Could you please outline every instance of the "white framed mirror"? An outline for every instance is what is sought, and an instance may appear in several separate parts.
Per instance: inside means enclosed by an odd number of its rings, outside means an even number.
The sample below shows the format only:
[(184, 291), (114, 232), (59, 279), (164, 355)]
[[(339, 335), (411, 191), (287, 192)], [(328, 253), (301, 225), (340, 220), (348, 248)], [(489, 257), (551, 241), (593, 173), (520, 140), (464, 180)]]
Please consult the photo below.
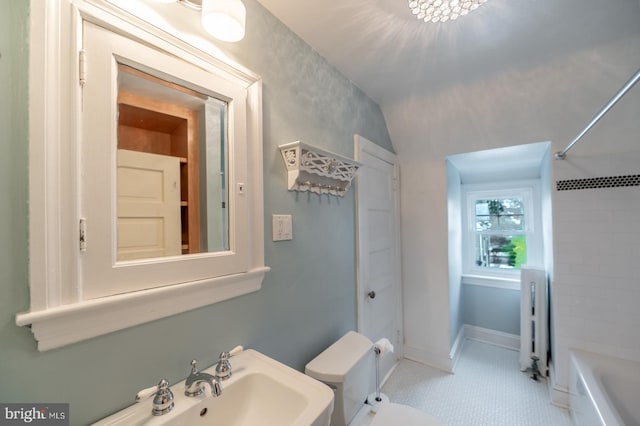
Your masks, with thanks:
[(171, 19), (184, 19), (184, 11), (166, 17), (163, 29), (135, 14), (137, 5), (149, 6), (137, 0), (127, 2), (128, 11), (105, 0), (45, 0), (32, 8), (30, 90), (30, 229), (31, 309), (16, 316), (17, 325), (30, 325), (41, 350), (50, 349), (259, 290), (266, 271), (263, 251), (261, 78), (218, 54), (203, 41), (195, 48), (193, 36), (171, 30)]
[(207, 94), (187, 82), (175, 83), (118, 61), (117, 87), (116, 222), (116, 261), (134, 260), (229, 250), (228, 144), (229, 102), (217, 93)]

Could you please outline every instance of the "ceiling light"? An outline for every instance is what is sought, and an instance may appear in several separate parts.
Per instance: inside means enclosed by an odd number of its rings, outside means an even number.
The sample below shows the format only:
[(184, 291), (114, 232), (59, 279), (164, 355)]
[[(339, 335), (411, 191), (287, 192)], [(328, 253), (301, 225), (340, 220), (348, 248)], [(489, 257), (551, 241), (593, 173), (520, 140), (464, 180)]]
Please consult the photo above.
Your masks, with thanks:
[[(220, 40), (230, 42), (234, 42), (242, 40), (245, 34), (246, 13), (246, 9), (241, 0), (179, 0), (182, 5), (201, 12), (201, 20), (203, 28), (214, 37)], [(172, 3), (178, 0), (153, 0), (160, 3)]]
[(244, 38), (245, 33), (246, 9), (241, 0), (202, 0), (202, 24), (205, 30), (215, 37), (223, 41), (234, 42), (238, 41)]
[(417, 18), (426, 22), (444, 22), (456, 19), (467, 14), (471, 11), (476, 9), (488, 0), (408, 0), (408, 4), (411, 11)]

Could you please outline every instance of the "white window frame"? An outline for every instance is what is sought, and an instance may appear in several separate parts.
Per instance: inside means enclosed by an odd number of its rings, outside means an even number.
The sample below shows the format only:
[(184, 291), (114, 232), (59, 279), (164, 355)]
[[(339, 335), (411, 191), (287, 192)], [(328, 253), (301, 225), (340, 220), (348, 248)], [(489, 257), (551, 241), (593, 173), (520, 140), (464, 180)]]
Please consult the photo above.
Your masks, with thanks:
[[(128, 0), (117, 5), (111, 0), (32, 0), (30, 30), (30, 139), (29, 143), (30, 259), (30, 310), (16, 315), (17, 325), (30, 325), (40, 351), (44, 351), (190, 310), (259, 290), (268, 268), (264, 264), (264, 241), (262, 171), (262, 83), (260, 77), (220, 55), (213, 44), (172, 28), (170, 15), (163, 22), (164, 27), (143, 20), (135, 14), (136, 6), (153, 7), (136, 0)], [(177, 284), (90, 299), (86, 299), (79, 238), (79, 223), (82, 216), (82, 154), (82, 82), (86, 75), (79, 59), (82, 42), (82, 21), (89, 21), (173, 55), (214, 73), (219, 73), (234, 84), (243, 88), (246, 114), (246, 136), (237, 149), (244, 150), (240, 163), (233, 164), (242, 176), (236, 180), (235, 197), (242, 198), (243, 208), (236, 211), (236, 220), (246, 226), (240, 239), (244, 238), (241, 268), (225, 275), (209, 274), (195, 278), (188, 277)], [(191, 258), (216, 258), (220, 254), (202, 254), (184, 257), (181, 263), (188, 264)], [(160, 271), (171, 267), (175, 259), (155, 260)], [(176, 3), (176, 12), (186, 9)], [(87, 237), (91, 241), (90, 224)], [(192, 40), (199, 40), (196, 48)]]
[(469, 184), (462, 186), (462, 196), (463, 206), (462, 210), (463, 248), (462, 258), (463, 262), (463, 272), (462, 283), (510, 289), (520, 289), (520, 269), (481, 268), (475, 264), (475, 240), (476, 236), (475, 223), (475, 204), (476, 200), (511, 198), (517, 197), (522, 199), (525, 207), (525, 230), (516, 234), (524, 234), (527, 239), (527, 265), (538, 265), (542, 263), (543, 257), (543, 248), (541, 230), (540, 187), (538, 181), (528, 180), (505, 183), (495, 183)]

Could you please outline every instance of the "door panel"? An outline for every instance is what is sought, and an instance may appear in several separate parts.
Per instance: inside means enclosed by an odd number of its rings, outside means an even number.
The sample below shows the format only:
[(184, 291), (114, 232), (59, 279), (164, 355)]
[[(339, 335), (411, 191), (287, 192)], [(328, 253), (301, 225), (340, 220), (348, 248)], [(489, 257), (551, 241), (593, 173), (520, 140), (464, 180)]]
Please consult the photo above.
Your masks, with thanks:
[(117, 261), (140, 259), (153, 257), (181, 255), (180, 179), (179, 158), (168, 156), (118, 149), (117, 166)]
[(363, 164), (358, 172), (356, 184), (358, 244), (358, 330), (374, 342), (382, 338), (388, 338), (394, 346), (395, 352), (382, 357), (380, 364), (381, 381), (403, 354), (402, 339), (403, 332), (402, 321), (399, 223), (399, 190), (395, 155), (359, 136), (355, 136), (356, 160)]

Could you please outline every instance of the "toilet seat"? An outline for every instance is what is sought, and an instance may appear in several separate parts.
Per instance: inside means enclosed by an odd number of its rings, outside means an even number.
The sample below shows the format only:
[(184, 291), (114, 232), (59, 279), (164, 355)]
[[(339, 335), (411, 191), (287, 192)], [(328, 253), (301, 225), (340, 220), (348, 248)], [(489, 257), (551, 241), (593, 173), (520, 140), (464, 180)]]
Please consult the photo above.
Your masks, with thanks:
[(432, 416), (414, 408), (404, 405), (393, 403), (385, 403), (380, 405), (375, 416), (369, 426), (392, 426), (396, 425), (411, 426), (441, 426), (443, 425), (439, 420)]

